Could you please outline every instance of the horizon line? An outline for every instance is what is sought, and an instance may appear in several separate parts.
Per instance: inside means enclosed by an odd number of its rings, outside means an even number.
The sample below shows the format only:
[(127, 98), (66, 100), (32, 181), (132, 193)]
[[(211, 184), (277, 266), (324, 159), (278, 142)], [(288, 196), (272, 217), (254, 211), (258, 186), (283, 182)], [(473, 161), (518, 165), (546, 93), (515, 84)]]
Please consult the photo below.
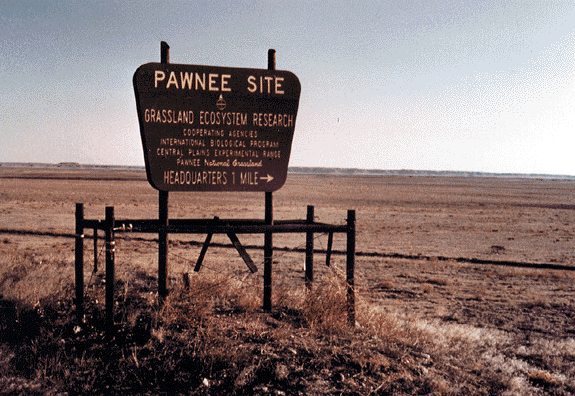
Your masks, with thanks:
[[(407, 175), (414, 174), (424, 176), (422, 173), (442, 175), (458, 175), (460, 176), (476, 174), (476, 175), (501, 177), (520, 176), (534, 178), (538, 177), (549, 178), (558, 177), (566, 179), (575, 179), (575, 175), (546, 173), (502, 172), (479, 171), (461, 170), (440, 170), (408, 169), (405, 168), (397, 169), (365, 168), (347, 167), (310, 166), (296, 165), (292, 166), (288, 166), (288, 171), (291, 169), (308, 169), (321, 170), (346, 171), (352, 174), (375, 174), (373, 175), (389, 173), (390, 175), (403, 174)], [(0, 162), (0, 166), (23, 166), (76, 167), (119, 168), (135, 168), (145, 170), (145, 165), (125, 165), (103, 164), (95, 164), (81, 163), (73, 161), (63, 161), (56, 163), (34, 162)]]

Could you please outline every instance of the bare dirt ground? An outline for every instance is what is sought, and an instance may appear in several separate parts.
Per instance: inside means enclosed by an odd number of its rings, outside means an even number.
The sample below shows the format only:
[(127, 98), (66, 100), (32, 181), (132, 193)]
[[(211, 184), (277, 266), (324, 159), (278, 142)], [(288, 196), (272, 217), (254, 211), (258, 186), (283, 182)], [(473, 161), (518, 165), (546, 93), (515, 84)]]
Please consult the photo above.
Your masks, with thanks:
[[(349, 208), (357, 211), (357, 237), (356, 286), (361, 301), (415, 331), (423, 332), (440, 343), (468, 343), (478, 350), (477, 366), (494, 365), (509, 376), (506, 391), (510, 394), (571, 394), (575, 388), (575, 308), (573, 301), (575, 290), (575, 184), (571, 181), (507, 178), (491, 178), (289, 175), (286, 185), (274, 194), (274, 219), (305, 219), (306, 205), (315, 205), (316, 221), (343, 225)], [(142, 172), (101, 171), (89, 173), (79, 170), (48, 172), (36, 169), (0, 167), (0, 255), (57, 256), (67, 263), (73, 263), (74, 240), (65, 236), (73, 234), (75, 203), (85, 203), (85, 218), (103, 219), (105, 206), (114, 206), (116, 218), (138, 219), (157, 218), (158, 193), (149, 186)], [(263, 218), (264, 193), (170, 193), (170, 218)], [(118, 279), (128, 286), (136, 269), (153, 277), (157, 270), (157, 244), (150, 234), (123, 234), (118, 241), (116, 261)], [(305, 235), (275, 235), (274, 240), (274, 291), (303, 285), (304, 254), (292, 249), (305, 247)], [(247, 250), (260, 270), (253, 277), (235, 250), (225, 246), (230, 244), (226, 236), (214, 236), (202, 270), (261, 283), (263, 257), (260, 249)], [(171, 287), (181, 284), (183, 273), (191, 272), (206, 235), (172, 235), (169, 260)], [(345, 255), (334, 255), (330, 269), (322, 264), (324, 254), (316, 254), (316, 283), (345, 267)], [(9, 289), (14, 282), (5, 276), (0, 289), (5, 297), (33, 300), (42, 291)], [(97, 282), (91, 271), (93, 256), (91, 240), (85, 242), (86, 279), (88, 284)], [(246, 246), (262, 246), (262, 235), (241, 235), (240, 240)], [(345, 237), (335, 235), (333, 249), (345, 251)], [(317, 235), (315, 249), (325, 249), (328, 237)], [(99, 251), (100, 273), (104, 268), (101, 242)], [(63, 265), (73, 282), (73, 265)], [(496, 344), (496, 352), (488, 346)]]

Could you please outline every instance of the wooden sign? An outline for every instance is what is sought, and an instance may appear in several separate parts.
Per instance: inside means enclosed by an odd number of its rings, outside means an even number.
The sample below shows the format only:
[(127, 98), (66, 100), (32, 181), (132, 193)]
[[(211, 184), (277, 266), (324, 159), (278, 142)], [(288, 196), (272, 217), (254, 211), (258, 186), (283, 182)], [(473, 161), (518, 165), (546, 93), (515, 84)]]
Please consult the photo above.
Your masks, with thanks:
[(135, 72), (133, 80), (148, 180), (155, 189), (167, 191), (274, 191), (282, 187), (286, 180), (301, 88), (298, 78), (292, 72), (272, 70), (232, 68), (161, 63), (149, 63), (141, 66)]

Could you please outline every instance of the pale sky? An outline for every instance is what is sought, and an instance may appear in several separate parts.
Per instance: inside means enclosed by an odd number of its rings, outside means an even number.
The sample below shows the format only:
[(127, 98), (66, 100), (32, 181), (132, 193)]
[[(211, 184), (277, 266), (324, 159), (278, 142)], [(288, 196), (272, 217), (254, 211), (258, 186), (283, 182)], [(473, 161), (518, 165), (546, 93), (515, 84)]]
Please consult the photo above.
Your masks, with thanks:
[(289, 166), (307, 166), (353, 168), (475, 171), (513, 173), (575, 174), (575, 0), (473, 0), (281, 1), (277, 0), (249, 1), (40, 1), (0, 0), (0, 162), (77, 162), (91, 164), (145, 165), (131, 77), (140, 65), (158, 61), (161, 39), (171, 46), (171, 63), (266, 69), (268, 48), (277, 49), (277, 68), (296, 73), (303, 87)]

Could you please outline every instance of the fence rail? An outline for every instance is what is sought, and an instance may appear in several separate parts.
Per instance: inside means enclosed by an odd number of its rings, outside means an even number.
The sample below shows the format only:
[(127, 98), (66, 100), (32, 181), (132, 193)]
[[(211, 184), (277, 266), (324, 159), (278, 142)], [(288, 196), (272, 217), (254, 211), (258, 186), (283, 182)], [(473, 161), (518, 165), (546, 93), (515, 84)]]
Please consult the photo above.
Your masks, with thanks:
[[(94, 245), (95, 250), (99, 230), (104, 231), (106, 243), (106, 323), (109, 330), (113, 328), (113, 312), (115, 244), (115, 234), (127, 232), (164, 234), (166, 241), (169, 234), (208, 234), (195, 268), (198, 271), (213, 234), (227, 234), (233, 245), (252, 272), (258, 271), (248, 254), (237, 238), (235, 234), (263, 234), (268, 241), (273, 233), (306, 233), (306, 272), (305, 279), (306, 285), (311, 286), (313, 278), (314, 233), (328, 233), (328, 247), (326, 253), (326, 264), (329, 265), (333, 238), (333, 234), (340, 233), (347, 235), (347, 249), (346, 274), (348, 321), (351, 325), (355, 325), (355, 293), (354, 288), (355, 248), (355, 210), (348, 210), (347, 225), (335, 225), (313, 221), (314, 206), (308, 206), (307, 218), (303, 220), (286, 220), (272, 221), (268, 220), (211, 219), (114, 219), (114, 207), (106, 207), (106, 220), (85, 219), (83, 203), (77, 203), (76, 208), (75, 260), (76, 308), (77, 317), (80, 322), (84, 315), (84, 257), (83, 253), (85, 236), (84, 229), (93, 229)], [(271, 258), (273, 247), (272, 251), (265, 255), (264, 272), (264, 294), (263, 303), (265, 311), (271, 310)], [(158, 288), (160, 294), (167, 293), (167, 253), (163, 269), (161, 260), (159, 264)], [(161, 243), (164, 238), (160, 236), (158, 242), (161, 256)], [(98, 259), (95, 253), (94, 260)]]

